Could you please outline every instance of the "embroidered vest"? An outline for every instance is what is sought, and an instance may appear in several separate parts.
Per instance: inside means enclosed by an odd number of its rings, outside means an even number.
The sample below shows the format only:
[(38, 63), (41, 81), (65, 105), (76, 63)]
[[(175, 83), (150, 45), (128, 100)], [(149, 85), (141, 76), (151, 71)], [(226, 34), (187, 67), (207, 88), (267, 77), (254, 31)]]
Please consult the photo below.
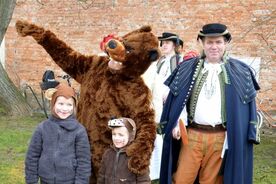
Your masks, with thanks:
[[(181, 61), (180, 60), (180, 56), (177, 54), (173, 56), (170, 58), (170, 67), (171, 73), (174, 71), (177, 66)], [(159, 73), (162, 67), (165, 62), (161, 62), (161, 58), (162, 59), (161, 57), (157, 64), (157, 73)]]
[[(200, 61), (201, 63), (199, 71), (197, 74), (195, 85), (190, 98), (187, 104), (188, 116), (189, 123), (190, 121), (191, 123), (194, 119), (195, 112), (198, 99), (200, 93), (202, 89), (204, 82), (205, 82), (208, 75), (208, 72), (202, 73), (203, 65), (203, 61)], [(222, 70), (222, 71), (219, 75), (219, 80), (221, 96), (221, 117), (223, 125), (226, 125), (226, 119), (225, 100), (225, 80), (227, 75), (225, 75), (226, 69), (225, 71), (224, 65), (221, 66)]]

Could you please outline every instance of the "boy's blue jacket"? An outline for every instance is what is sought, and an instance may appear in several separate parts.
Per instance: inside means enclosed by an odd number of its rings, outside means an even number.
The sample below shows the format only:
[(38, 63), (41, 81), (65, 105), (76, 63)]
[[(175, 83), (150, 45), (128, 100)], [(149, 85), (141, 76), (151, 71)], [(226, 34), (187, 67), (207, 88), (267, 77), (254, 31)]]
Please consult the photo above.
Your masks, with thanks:
[(52, 116), (50, 118), (39, 124), (32, 137), (26, 157), (25, 164), (26, 183), (31, 184), (38, 183), (38, 177), (43, 183), (70, 184), (88, 184), (91, 173), (91, 159), (90, 146), (85, 128), (77, 121), (73, 115), (64, 120), (58, 119)]
[[(227, 125), (228, 147), (228, 151), (225, 159), (224, 176), (224, 184), (252, 184), (253, 162), (253, 143), (258, 144), (259, 142), (259, 135), (257, 126), (256, 105), (255, 103), (256, 91), (260, 89), (250, 68), (245, 64), (240, 61), (230, 58), (228, 58), (225, 67), (229, 81), (225, 86), (225, 96)], [(198, 70), (199, 64), (199, 59), (195, 58), (182, 63), (178, 67), (167, 80), (165, 84), (169, 86), (170, 91), (162, 113), (161, 122), (166, 123), (163, 130), (164, 136), (160, 177), (160, 184), (172, 184), (172, 175), (176, 169), (180, 146), (179, 141), (172, 138), (172, 130), (175, 126), (180, 114), (187, 102), (193, 89), (196, 78), (194, 74)]]

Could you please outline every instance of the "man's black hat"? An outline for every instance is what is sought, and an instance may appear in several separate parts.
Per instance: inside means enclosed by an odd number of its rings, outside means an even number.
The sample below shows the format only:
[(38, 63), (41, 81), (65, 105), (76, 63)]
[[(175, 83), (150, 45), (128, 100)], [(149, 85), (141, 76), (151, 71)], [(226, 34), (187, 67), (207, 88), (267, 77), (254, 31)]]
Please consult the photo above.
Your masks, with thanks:
[(208, 24), (204, 25), (198, 34), (197, 40), (199, 39), (203, 40), (201, 39), (205, 37), (209, 37), (224, 36), (226, 38), (227, 42), (230, 42), (232, 37), (231, 36), (231, 35), (227, 29), (227, 26), (223, 24), (217, 23), (210, 23), (212, 24)]
[(50, 88), (55, 88), (59, 83), (59, 82), (55, 80), (54, 72), (51, 70), (46, 70), (43, 75), (42, 82), (41, 84), (40, 82), (40, 86), (42, 90), (46, 90)]
[(161, 41), (160, 46), (162, 46), (162, 41), (166, 40), (170, 40), (172, 41), (177, 45), (181, 45), (183, 48), (183, 42), (179, 37), (179, 36), (173, 33), (165, 32), (161, 34), (163, 35), (159, 37), (158, 36), (158, 40), (159, 40)]

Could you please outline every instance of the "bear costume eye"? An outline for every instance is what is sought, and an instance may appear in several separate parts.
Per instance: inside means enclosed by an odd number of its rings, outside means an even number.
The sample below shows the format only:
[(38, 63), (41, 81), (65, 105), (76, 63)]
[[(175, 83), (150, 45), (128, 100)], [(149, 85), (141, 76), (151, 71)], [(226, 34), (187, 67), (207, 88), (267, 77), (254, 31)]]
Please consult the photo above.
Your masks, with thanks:
[(132, 50), (134, 50), (134, 48), (126, 44), (126, 41), (125, 40), (123, 41), (122, 42), (125, 48), (127, 54), (131, 53)]
[(125, 45), (126, 52), (127, 54), (131, 52), (131, 51), (135, 49), (129, 46)]

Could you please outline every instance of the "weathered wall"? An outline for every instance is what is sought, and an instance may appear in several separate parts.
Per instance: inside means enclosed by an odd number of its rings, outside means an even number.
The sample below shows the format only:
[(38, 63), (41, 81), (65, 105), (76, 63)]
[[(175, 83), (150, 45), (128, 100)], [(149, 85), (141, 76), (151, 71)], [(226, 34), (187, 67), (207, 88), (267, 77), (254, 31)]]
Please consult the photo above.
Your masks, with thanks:
[(276, 77), (275, 46), (276, 42), (275, 27), (276, 20), (275, 17), (276, 1), (272, 0), (258, 0), (252, 1), (240, 0), (150, 0), (50, 0), (18, 0), (11, 23), (6, 35), (6, 58), (5, 65), (9, 75), (17, 86), (25, 82), (39, 90), (39, 83), (42, 77), (43, 72), (47, 69), (54, 69), (58, 75), (63, 73), (52, 61), (48, 54), (32, 39), (19, 37), (15, 31), (15, 22), (19, 19), (27, 20), (42, 26), (53, 31), (63, 40), (76, 50), (87, 55), (100, 53), (99, 44), (103, 36), (112, 33), (122, 35), (145, 24), (151, 24), (156, 35), (161, 35), (162, 32), (167, 31), (179, 33), (180, 37), (184, 40), (185, 50), (200, 49), (196, 40), (197, 34), (202, 25), (213, 22), (218, 22), (226, 24), (232, 34), (233, 38), (229, 49), (231, 54), (247, 57), (261, 57), (260, 82), (262, 89), (258, 96), (259, 98), (263, 99), (264, 106), (269, 110), (276, 110)]

